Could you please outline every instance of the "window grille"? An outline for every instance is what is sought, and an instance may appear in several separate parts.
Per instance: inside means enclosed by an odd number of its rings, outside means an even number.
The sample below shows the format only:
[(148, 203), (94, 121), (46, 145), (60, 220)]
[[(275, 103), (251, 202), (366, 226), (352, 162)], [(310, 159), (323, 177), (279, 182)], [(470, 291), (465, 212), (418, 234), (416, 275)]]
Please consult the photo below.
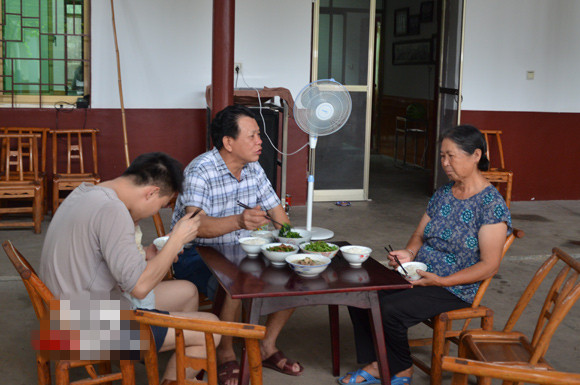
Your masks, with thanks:
[(0, 27), (0, 105), (4, 107), (29, 107), (33, 106), (44, 107), (52, 106), (56, 103), (74, 103), (77, 98), (90, 94), (90, 32), (89, 19), (90, 7), (89, 0), (0, 0), (2, 15)]

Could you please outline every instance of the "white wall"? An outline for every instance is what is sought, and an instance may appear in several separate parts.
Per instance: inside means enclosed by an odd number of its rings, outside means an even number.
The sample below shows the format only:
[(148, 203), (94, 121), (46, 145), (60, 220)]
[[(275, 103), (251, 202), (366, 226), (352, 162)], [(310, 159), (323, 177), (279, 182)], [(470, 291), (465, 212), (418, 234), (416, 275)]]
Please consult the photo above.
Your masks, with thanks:
[[(205, 108), (205, 88), (211, 81), (212, 0), (116, 0), (115, 5), (115, 14), (121, 62), (124, 102), (126, 108)], [(237, 0), (236, 7), (235, 62), (241, 62), (245, 80), (251, 87), (287, 87), (295, 96), (310, 79), (311, 27), (311, 0)], [(120, 108), (118, 82), (110, 5), (110, 1), (96, 0), (92, 2), (91, 16), (92, 26), (92, 90), (92, 108)], [(237, 87), (246, 87), (240, 77)]]
[[(469, 110), (566, 112), (580, 112), (580, 73), (578, 69), (580, 61), (580, 0), (466, 0), (466, 11), (462, 109)], [(526, 73), (529, 69), (535, 71), (535, 80), (526, 80)]]

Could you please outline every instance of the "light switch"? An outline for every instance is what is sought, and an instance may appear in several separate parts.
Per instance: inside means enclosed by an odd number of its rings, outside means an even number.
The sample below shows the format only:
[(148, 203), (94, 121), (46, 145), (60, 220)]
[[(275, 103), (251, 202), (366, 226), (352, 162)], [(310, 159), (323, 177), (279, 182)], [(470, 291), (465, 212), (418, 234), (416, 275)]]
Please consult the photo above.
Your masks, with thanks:
[(535, 72), (536, 71), (527, 71), (526, 74), (526, 79), (529, 80), (534, 80)]

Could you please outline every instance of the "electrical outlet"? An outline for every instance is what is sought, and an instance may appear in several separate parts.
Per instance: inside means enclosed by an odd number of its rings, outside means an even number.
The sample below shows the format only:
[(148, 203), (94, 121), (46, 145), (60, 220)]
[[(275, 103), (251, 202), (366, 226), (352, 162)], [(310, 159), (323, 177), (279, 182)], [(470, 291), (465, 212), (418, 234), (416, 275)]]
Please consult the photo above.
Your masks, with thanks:
[(238, 63), (234, 63), (234, 73), (240, 73), (242, 70), (242, 63), (240, 62), (236, 62)]

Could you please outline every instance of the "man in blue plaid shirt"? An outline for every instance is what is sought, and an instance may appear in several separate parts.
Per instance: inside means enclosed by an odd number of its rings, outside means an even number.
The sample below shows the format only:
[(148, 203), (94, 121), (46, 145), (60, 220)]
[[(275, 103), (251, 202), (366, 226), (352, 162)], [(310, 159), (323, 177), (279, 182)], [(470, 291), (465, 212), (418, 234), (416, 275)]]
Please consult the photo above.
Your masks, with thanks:
[[(177, 199), (172, 221), (172, 226), (187, 213), (200, 210), (200, 228), (195, 243), (201, 245), (224, 245), (237, 243), (239, 238), (248, 236), (250, 231), (255, 230), (269, 222), (266, 218), (266, 212), (275, 220), (281, 223), (290, 223), (281, 203), (258, 160), (262, 149), (259, 127), (251, 110), (241, 105), (233, 105), (226, 108), (218, 113), (212, 122), (211, 135), (214, 148), (194, 159), (184, 170), (184, 191)], [(267, 334), (261, 345), (263, 365), (290, 375), (301, 375), (304, 369), (299, 363), (289, 359), (276, 347), (277, 336), (295, 309), (290, 309), (270, 314), (266, 322)], [(191, 247), (184, 252), (174, 266), (175, 276), (179, 279), (187, 279), (196, 284), (201, 292), (207, 293), (207, 282), (211, 275), (195, 248)], [(223, 385), (236, 385), (239, 369), (232, 343), (232, 339), (224, 336), (217, 350), (219, 383)], [(219, 318), (225, 321), (234, 321), (239, 313), (240, 301), (231, 299), (228, 295)], [(244, 203), (253, 209), (244, 209), (237, 205), (237, 201)]]

